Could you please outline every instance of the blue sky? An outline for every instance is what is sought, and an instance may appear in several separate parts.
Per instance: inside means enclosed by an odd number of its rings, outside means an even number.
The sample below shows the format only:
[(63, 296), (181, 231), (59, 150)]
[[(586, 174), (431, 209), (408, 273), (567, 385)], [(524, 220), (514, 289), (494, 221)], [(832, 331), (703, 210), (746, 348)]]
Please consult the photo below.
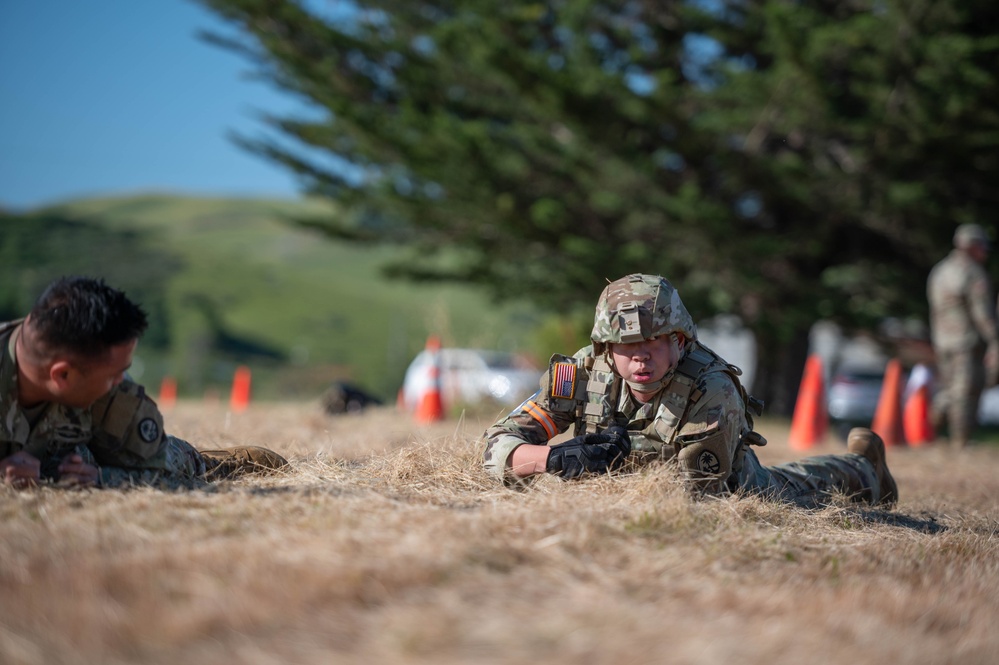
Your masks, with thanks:
[(202, 195), (297, 196), (299, 186), (291, 174), (235, 146), (226, 135), (232, 131), (253, 136), (264, 132), (254, 114), (263, 111), (283, 113), (301, 108), (295, 99), (247, 76), (251, 66), (236, 55), (203, 42), (197, 36), (198, 30), (232, 31), (203, 7), (187, 0), (0, 0), (0, 208), (27, 209), (78, 197), (155, 191)]

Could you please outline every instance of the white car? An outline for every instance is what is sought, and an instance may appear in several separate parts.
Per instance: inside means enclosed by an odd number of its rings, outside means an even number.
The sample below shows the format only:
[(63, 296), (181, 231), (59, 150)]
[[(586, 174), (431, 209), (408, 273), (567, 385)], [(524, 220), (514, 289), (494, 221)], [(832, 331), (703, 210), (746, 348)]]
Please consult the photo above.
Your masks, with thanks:
[(509, 406), (515, 406), (530, 396), (538, 389), (542, 371), (516, 354), (481, 349), (441, 348), (435, 352), (425, 349), (416, 356), (406, 371), (403, 387), (403, 399), (405, 407), (411, 410), (416, 408), (425, 392), (432, 386), (434, 353), (438, 355), (438, 367), (441, 397), (445, 405), (458, 404), (474, 404), (485, 401), (494, 401)]
[(835, 372), (830, 381), (827, 393), (827, 407), (830, 424), (844, 442), (852, 428), (857, 426), (870, 427), (873, 421), (880, 398), (884, 377), (884, 367), (860, 367), (843, 367)]

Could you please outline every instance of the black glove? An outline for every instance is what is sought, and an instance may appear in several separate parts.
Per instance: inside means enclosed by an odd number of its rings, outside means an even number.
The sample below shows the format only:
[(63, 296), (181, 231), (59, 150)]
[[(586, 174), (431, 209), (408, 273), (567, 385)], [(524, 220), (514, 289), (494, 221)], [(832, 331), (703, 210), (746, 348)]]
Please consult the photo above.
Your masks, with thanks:
[(630, 452), (630, 442), (626, 429), (620, 426), (614, 426), (601, 433), (581, 435), (560, 444), (551, 446), (546, 468), (547, 473), (558, 475), (565, 479), (575, 479), (586, 473), (606, 473), (622, 465)]

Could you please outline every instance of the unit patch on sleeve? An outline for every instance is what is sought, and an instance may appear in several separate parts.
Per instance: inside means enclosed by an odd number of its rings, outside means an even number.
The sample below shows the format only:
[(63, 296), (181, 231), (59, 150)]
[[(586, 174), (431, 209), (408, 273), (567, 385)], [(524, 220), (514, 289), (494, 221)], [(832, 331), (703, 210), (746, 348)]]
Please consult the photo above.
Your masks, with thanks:
[(138, 426), (138, 433), (142, 440), (150, 444), (159, 438), (160, 434), (159, 426), (155, 420), (151, 418), (146, 418), (141, 420)]

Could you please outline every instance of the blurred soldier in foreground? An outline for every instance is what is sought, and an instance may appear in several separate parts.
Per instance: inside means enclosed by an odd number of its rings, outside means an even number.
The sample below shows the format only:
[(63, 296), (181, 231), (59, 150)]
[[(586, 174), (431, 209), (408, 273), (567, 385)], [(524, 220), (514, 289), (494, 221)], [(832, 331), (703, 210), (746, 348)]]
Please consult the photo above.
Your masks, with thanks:
[(146, 313), (123, 294), (98, 280), (75, 277), (58, 280), (46, 289), (25, 319), (0, 324), (0, 478), (4, 483), (21, 489), (47, 480), (63, 485), (111, 487), (132, 484), (147, 484), (170, 487), (188, 486), (253, 470), (278, 468), (288, 463), (277, 454), (262, 448), (249, 447), (199, 452), (188, 443), (164, 433), (161, 414), (142, 388), (125, 377), (139, 338), (147, 326)]
[(951, 445), (960, 448), (967, 444), (976, 426), (980, 398), (984, 387), (995, 385), (999, 368), (999, 336), (991, 285), (984, 267), (990, 248), (990, 243), (982, 227), (975, 224), (965, 224), (958, 227), (954, 236), (954, 250), (931, 270), (927, 285), (932, 340), (939, 372), (940, 388), (933, 403), (933, 418), (937, 427), (947, 423)]
[[(530, 476), (547, 472), (569, 480), (590, 473), (606, 473), (620, 467), (626, 458), (639, 462), (665, 459), (677, 465), (689, 490), (699, 493), (752, 492), (805, 505), (818, 505), (837, 492), (870, 504), (893, 504), (898, 498), (897, 486), (886, 465), (884, 443), (866, 427), (850, 431), (847, 454), (819, 456), (773, 467), (763, 467), (750, 445), (764, 445), (767, 441), (753, 431), (753, 414), (759, 415), (763, 404), (748, 395), (739, 381), (741, 371), (698, 342), (696, 328), (673, 286), (663, 277), (634, 273), (606, 286), (597, 305), (591, 344), (570, 357), (553, 355), (548, 374), (541, 380), (541, 390), (486, 432), (485, 468), (512, 486), (523, 482)], [(576, 437), (559, 444), (547, 445), (549, 440), (573, 426)]]

